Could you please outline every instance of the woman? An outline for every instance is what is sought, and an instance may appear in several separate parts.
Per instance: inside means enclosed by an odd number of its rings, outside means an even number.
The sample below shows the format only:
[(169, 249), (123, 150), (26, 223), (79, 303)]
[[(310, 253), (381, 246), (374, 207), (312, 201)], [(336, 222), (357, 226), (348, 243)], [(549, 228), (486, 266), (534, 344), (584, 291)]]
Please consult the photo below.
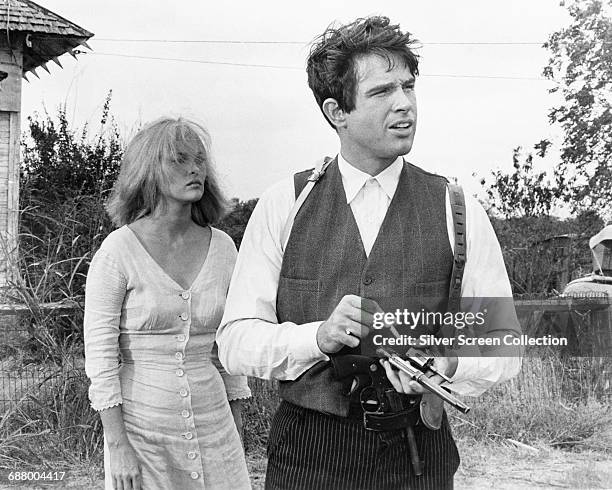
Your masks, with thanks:
[(236, 257), (236, 248), (229, 236), (209, 225), (222, 217), (226, 207), (211, 166), (210, 139), (204, 128), (188, 120), (164, 118), (149, 124), (136, 135), (125, 151), (120, 174), (106, 210), (119, 228), (105, 239), (92, 261), (87, 278), (84, 327), (85, 331), (86, 373), (91, 380), (90, 397), (93, 408), (99, 411), (104, 428), (106, 489), (199, 489), (250, 488), (244, 455), (237, 427), (241, 427), (239, 399), (251, 396), (245, 378), (228, 376), (219, 364), (214, 343), (215, 332), (221, 320), (227, 290)]

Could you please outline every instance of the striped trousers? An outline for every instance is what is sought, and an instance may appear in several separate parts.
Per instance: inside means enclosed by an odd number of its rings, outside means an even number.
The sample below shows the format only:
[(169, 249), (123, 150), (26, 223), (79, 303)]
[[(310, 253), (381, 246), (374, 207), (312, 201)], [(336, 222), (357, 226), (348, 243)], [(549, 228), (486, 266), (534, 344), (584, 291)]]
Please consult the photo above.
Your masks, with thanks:
[(405, 431), (374, 432), (366, 430), (361, 421), (333, 416), (303, 408), (283, 401), (273, 419), (268, 444), (268, 462), (265, 490), (323, 490), (327, 489), (366, 490), (398, 490), (402, 489), (429, 490), (453, 489), (453, 476), (459, 466), (459, 457), (445, 413), (441, 429), (433, 432), (420, 424), (414, 428), (420, 457), (424, 462), (424, 474), (418, 477), (414, 475), (409, 455)]

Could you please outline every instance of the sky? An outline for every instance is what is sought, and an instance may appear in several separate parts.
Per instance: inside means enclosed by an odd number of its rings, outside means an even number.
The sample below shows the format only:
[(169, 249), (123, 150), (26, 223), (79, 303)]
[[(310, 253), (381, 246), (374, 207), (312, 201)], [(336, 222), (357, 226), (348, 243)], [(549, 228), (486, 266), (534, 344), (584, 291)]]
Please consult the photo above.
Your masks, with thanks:
[[(545, 137), (560, 143), (561, 129), (549, 125), (548, 112), (560, 99), (547, 92), (553, 85), (540, 75), (549, 57), (542, 45), (551, 33), (569, 24), (570, 17), (557, 0), (445, 0), (421, 2), (411, 0), (379, 2), (365, 1), (291, 1), (258, 0), (164, 2), (157, 0), (38, 0), (40, 4), (95, 34), (77, 61), (68, 55), (60, 57), (63, 69), (50, 62), (50, 74), (40, 69), (22, 87), (22, 120), (36, 112), (53, 111), (64, 103), (70, 120), (77, 129), (87, 122), (94, 131), (99, 127), (101, 109), (109, 89), (113, 91), (111, 111), (126, 141), (140, 125), (164, 115), (191, 117), (203, 123), (211, 132), (217, 169), (227, 193), (242, 200), (259, 196), (266, 188), (293, 173), (313, 166), (316, 159), (339, 152), (337, 135), (325, 122), (307, 85), (304, 71), (309, 42), (333, 22), (346, 22), (372, 14), (385, 15), (422, 42), (419, 78), (417, 82), (418, 122), (415, 143), (407, 160), (430, 171), (457, 179), (469, 193), (483, 195), (479, 180), (495, 169), (511, 170), (513, 147), (529, 148)], [(542, 167), (552, 168), (556, 156), (554, 151)], [(222, 42), (168, 42), (169, 41), (226, 41)], [(178, 61), (144, 58), (168, 58), (191, 61)], [(126, 40), (154, 40), (166, 42), (139, 42)]]

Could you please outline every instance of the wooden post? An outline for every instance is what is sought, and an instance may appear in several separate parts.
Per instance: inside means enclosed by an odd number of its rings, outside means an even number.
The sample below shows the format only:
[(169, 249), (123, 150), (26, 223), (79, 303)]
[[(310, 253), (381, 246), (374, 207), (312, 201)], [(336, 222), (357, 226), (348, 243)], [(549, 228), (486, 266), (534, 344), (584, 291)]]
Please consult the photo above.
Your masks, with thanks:
[(21, 89), (23, 64), (23, 48), (24, 36), (20, 33), (11, 33), (7, 37), (4, 33), (0, 38), (0, 78), (4, 78), (0, 82), (0, 288), (4, 287), (17, 271), (12, 267), (17, 250), (18, 219), (19, 213), (19, 178)]

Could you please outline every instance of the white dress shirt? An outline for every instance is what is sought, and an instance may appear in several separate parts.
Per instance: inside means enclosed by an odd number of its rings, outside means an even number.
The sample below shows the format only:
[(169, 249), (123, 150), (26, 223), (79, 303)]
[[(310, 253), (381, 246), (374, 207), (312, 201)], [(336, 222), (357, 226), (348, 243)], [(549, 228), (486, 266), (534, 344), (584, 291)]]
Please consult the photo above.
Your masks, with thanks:
[[(327, 355), (321, 352), (316, 341), (316, 332), (325, 318), (301, 326), (291, 322), (277, 323), (276, 299), (282, 260), (282, 233), (295, 201), (293, 176), (273, 186), (262, 195), (253, 212), (245, 231), (230, 286), (224, 316), (217, 334), (220, 361), (230, 374), (242, 374), (266, 379), (293, 380), (319, 361), (328, 359)], [(500, 248), (489, 220), (481, 205), (472, 196), (466, 196), (466, 224), (467, 256), (461, 292), (463, 298), (496, 297), (511, 297), (512, 295)], [(346, 197), (356, 220), (366, 253), (369, 254), (397, 186), (403, 163), (402, 157), (374, 177), (355, 168), (338, 155), (338, 164)], [(451, 388), (455, 393), (477, 396), (495, 384), (513, 377), (520, 368), (520, 357), (460, 357)], [(450, 246), (454, 249), (454, 229), (448, 192), (446, 198), (446, 216)]]

